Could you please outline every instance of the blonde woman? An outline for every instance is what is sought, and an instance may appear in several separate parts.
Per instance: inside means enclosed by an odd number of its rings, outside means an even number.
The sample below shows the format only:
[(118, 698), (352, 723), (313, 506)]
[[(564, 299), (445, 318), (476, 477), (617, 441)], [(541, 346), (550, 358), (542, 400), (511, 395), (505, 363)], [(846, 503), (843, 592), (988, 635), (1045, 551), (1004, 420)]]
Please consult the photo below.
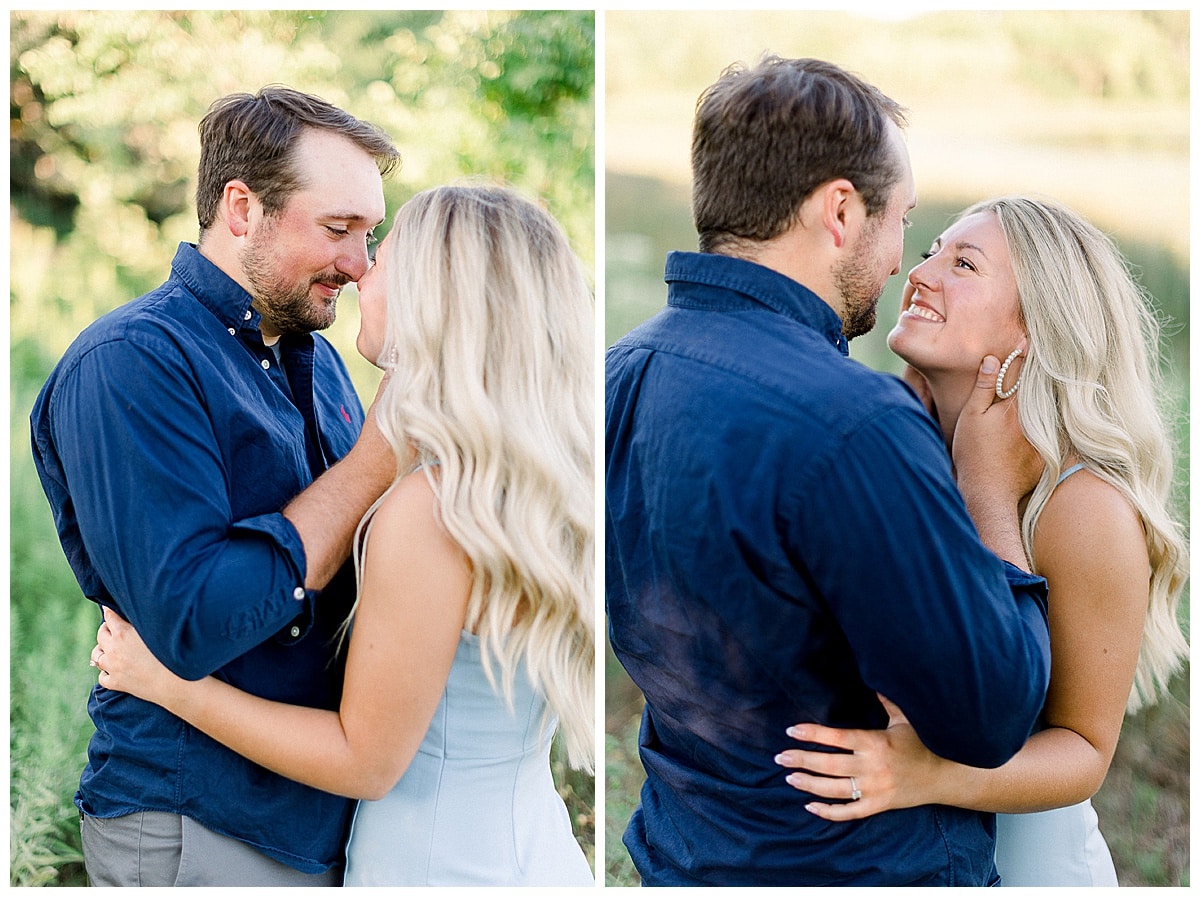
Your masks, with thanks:
[(996, 863), (1003, 885), (1117, 885), (1115, 871), (1089, 800), (1104, 781), (1125, 715), (1157, 699), (1188, 650), (1176, 617), (1187, 568), (1187, 549), (1167, 504), (1172, 472), (1171, 446), (1156, 401), (1157, 322), (1111, 241), (1075, 214), (1051, 202), (1010, 196), (967, 208), (908, 275), (899, 322), (888, 337), (889, 346), (908, 363), (951, 447), (959, 412), (972, 389), (980, 358), (989, 353), (1006, 360), (995, 392), (1016, 399), (1022, 430), (1045, 464), (1041, 479), (1021, 505), (1024, 547), (1034, 570), (1048, 580), (1052, 673), (1040, 726), (1016, 757), (996, 770), (952, 764), (926, 750), (897, 708), (881, 696), (892, 720), (886, 731), (839, 730), (805, 723), (788, 730), (793, 738), (850, 752), (830, 754), (791, 748), (777, 757), (793, 787), (815, 795), (807, 810), (838, 823), (908, 806), (942, 804), (998, 813)]
[(176, 678), (154, 660), (129, 625), (110, 615), (93, 654), (102, 685), (156, 702), (217, 740), (269, 769), (324, 790), (360, 799), (347, 846), (346, 885), (592, 885), (593, 877), (550, 776), (549, 751), (557, 717), (572, 765), (591, 769), (594, 746), (592, 303), (587, 281), (560, 228), (544, 211), (504, 188), (459, 185), (418, 194), (400, 210), (371, 270), (359, 282), (362, 322), (358, 350), (391, 374), (373, 412), (398, 461), (398, 479), (364, 518), (355, 543), (360, 592), (348, 637), (343, 701), (336, 712), (275, 703), (234, 689), (213, 677), (193, 683)]

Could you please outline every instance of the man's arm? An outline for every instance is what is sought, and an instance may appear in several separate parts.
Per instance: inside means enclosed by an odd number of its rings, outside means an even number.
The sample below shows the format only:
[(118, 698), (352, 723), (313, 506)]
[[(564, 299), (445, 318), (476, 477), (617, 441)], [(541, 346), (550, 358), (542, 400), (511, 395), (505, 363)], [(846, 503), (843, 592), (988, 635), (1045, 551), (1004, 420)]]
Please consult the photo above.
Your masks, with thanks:
[(395, 454), (378, 429), (375, 418), (376, 405), (388, 382), (386, 375), (377, 390), (376, 399), (368, 411), (362, 431), (351, 451), (322, 475), (283, 509), (283, 515), (296, 529), (304, 548), (306, 562), (305, 589), (321, 589), (329, 582), (349, 556), (355, 531), (364, 514), (395, 479), (397, 464)]
[[(328, 471), (328, 480), (313, 485), (294, 522), (278, 511), (236, 520), (230, 501), (230, 471), (203, 395), (173, 346), (152, 334), (137, 341), (119, 340), (94, 347), (57, 384), (52, 395), (54, 435), (86, 555), (121, 613), (137, 627), (150, 648), (173, 672), (190, 679), (206, 675), (275, 635), (314, 600), (306, 585), (325, 585), (346, 557), (360, 514), (391, 481), (394, 468), (390, 450), (372, 427), (354, 448), (351, 461)], [(342, 500), (335, 512), (327, 515), (318, 499), (332, 494)]]
[[(972, 766), (999, 766), (1025, 743), (1043, 703), (1049, 670), (1044, 581), (1003, 562), (983, 545), (954, 482), (939, 431), (915, 405), (893, 407), (855, 431), (823, 470), (817, 470), (797, 497), (803, 542), (796, 545), (847, 638), (865, 684), (904, 707), (920, 738), (938, 755)], [(1017, 533), (1010, 518), (1010, 536)]]

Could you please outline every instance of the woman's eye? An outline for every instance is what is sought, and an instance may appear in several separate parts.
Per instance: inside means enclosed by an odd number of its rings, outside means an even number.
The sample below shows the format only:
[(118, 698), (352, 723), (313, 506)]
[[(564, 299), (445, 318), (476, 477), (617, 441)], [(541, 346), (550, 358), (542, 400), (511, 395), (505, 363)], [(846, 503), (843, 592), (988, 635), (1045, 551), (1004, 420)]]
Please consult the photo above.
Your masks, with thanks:
[(977, 268), (967, 259), (963, 257), (957, 257), (955, 263), (957, 267), (961, 267), (974, 272)]

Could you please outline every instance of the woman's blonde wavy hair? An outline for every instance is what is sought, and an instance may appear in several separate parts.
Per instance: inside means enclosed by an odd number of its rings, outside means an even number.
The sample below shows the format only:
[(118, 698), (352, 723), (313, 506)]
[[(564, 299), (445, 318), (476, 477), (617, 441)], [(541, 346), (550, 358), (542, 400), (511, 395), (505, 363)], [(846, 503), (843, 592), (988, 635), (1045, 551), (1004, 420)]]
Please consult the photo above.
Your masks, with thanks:
[(1030, 499), (1022, 520), (1023, 545), (1036, 573), (1033, 532), (1070, 454), (1124, 495), (1141, 517), (1150, 561), (1149, 603), (1135, 678), (1126, 711), (1131, 713), (1158, 700), (1189, 650), (1178, 621), (1178, 606), (1188, 571), (1188, 547), (1169, 506), (1173, 467), (1172, 450), (1158, 396), (1163, 396), (1157, 365), (1160, 325), (1150, 300), (1131, 275), (1121, 254), (1109, 238), (1073, 212), (1049, 200), (1024, 196), (1009, 196), (977, 203), (960, 214), (959, 218), (984, 211), (996, 215), (1008, 243), (1019, 296), (1020, 316), (1030, 341), (1022, 369), (1018, 408), (1024, 434), (1045, 462), (1045, 470)]
[(379, 427), (402, 461), (401, 475), (423, 468), (437, 497), (441, 524), (469, 558), (473, 575), (465, 627), (479, 635), (485, 671), (504, 696), (510, 702), (519, 662), (559, 720), (570, 764), (589, 771), (594, 765), (594, 488), (593, 299), (587, 279), (562, 230), (548, 213), (506, 187), (469, 184), (431, 189), (414, 196), (397, 213), (387, 247), (387, 315), (382, 357), (393, 374), (375, 409)]

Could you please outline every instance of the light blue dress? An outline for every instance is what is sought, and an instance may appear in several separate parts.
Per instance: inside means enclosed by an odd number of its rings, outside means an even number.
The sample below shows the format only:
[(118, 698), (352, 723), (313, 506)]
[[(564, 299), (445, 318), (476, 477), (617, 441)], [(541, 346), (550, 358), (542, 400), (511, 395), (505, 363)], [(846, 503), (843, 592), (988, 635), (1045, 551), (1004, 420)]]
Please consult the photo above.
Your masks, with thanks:
[(482, 668), (478, 637), (463, 632), (443, 695), (421, 746), (401, 780), (383, 800), (359, 802), (347, 847), (346, 886), (383, 885), (436, 886), (441, 885), (594, 886), (593, 873), (572, 831), (569, 816), (551, 777), (549, 752), (556, 719), (542, 720), (546, 700), (531, 687), (522, 665), (514, 683), (514, 714), (488, 683)]
[(1049, 886), (1117, 886), (1118, 882), (1113, 862), (1105, 841), (1099, 830), (1097, 816), (1089, 799), (1075, 805), (1036, 813), (997, 815), (997, 840), (995, 860), (1002, 886), (1028, 887)]
[[(1118, 886), (1118, 881), (1109, 850), (1098, 827), (1098, 819), (1089, 799), (1075, 805), (1036, 813), (997, 815), (996, 865), (1003, 886), (1033, 887), (1040, 886)], [(1058, 483), (1084, 467), (1080, 463), (1064, 471), (1058, 479)]]

